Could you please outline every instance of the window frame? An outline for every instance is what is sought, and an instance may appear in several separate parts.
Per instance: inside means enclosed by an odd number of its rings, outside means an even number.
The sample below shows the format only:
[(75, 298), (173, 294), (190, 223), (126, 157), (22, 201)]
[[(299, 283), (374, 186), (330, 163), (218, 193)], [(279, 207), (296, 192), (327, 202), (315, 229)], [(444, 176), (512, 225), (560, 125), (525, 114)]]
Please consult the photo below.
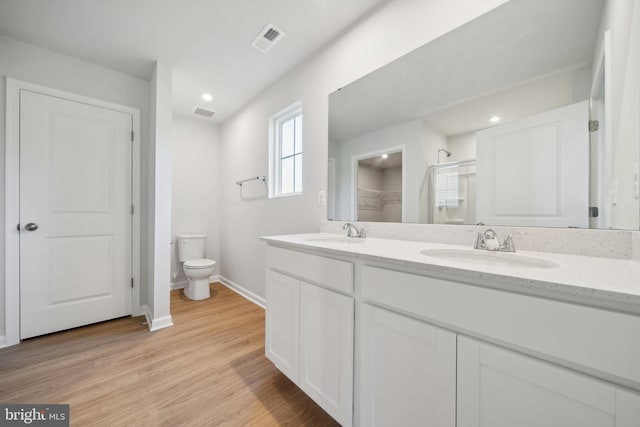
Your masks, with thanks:
[[(302, 195), (304, 190), (303, 182), (304, 160), (304, 121), (302, 103), (299, 101), (292, 104), (271, 117), (269, 123), (269, 198), (289, 197)], [(300, 115), (302, 122), (302, 127), (300, 145), (301, 149), (299, 153), (295, 153), (295, 147), (298, 141), (294, 141), (294, 153), (290, 157), (294, 158), (294, 175), (293, 179), (294, 191), (298, 183), (301, 191), (297, 191), (283, 193), (282, 190), (282, 146), (281, 131), (282, 125)], [(295, 173), (295, 157), (300, 155), (301, 172), (300, 177), (300, 181), (296, 182)], [(294, 129), (294, 138), (296, 133)]]

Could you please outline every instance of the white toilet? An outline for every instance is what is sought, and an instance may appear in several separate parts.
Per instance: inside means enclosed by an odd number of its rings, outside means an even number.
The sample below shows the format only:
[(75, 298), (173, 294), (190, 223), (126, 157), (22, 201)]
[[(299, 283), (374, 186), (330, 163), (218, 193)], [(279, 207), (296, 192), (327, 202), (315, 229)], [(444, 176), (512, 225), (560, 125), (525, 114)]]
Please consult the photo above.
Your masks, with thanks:
[(184, 263), (183, 267), (185, 274), (188, 279), (188, 284), (183, 293), (190, 299), (195, 300), (202, 300), (210, 297), (209, 279), (215, 270), (217, 265), (216, 261), (204, 258), (205, 254), (205, 245), (206, 235), (202, 234), (183, 234), (177, 236), (178, 246), (178, 255), (179, 261)]

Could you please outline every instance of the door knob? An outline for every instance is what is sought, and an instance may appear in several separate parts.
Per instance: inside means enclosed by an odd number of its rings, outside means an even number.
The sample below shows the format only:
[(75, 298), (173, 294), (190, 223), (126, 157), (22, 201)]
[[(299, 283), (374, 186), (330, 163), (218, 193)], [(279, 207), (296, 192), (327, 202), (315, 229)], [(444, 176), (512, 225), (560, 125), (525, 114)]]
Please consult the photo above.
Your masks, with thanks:
[(28, 223), (27, 225), (26, 223), (25, 229), (28, 231), (36, 231), (38, 229), (38, 225), (35, 223)]

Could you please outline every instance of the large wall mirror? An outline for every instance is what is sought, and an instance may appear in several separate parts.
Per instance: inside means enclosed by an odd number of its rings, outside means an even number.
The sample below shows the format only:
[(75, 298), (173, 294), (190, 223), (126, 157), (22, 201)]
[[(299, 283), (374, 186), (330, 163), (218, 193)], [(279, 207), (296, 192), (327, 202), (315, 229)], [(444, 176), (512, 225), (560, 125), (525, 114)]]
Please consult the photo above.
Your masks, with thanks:
[(512, 0), (329, 95), (329, 170), (328, 219), (423, 223), (623, 229), (640, 228), (639, 172), (640, 154), (640, 0)]

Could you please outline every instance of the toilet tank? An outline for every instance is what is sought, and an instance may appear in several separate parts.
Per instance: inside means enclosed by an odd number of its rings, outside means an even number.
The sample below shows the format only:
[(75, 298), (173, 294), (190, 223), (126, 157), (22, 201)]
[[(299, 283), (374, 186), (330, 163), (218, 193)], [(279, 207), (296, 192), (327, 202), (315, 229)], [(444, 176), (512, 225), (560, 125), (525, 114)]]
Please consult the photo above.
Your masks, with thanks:
[(206, 235), (202, 234), (181, 234), (177, 235), (178, 249), (178, 259), (182, 262), (187, 260), (202, 259), (205, 257), (205, 245)]

